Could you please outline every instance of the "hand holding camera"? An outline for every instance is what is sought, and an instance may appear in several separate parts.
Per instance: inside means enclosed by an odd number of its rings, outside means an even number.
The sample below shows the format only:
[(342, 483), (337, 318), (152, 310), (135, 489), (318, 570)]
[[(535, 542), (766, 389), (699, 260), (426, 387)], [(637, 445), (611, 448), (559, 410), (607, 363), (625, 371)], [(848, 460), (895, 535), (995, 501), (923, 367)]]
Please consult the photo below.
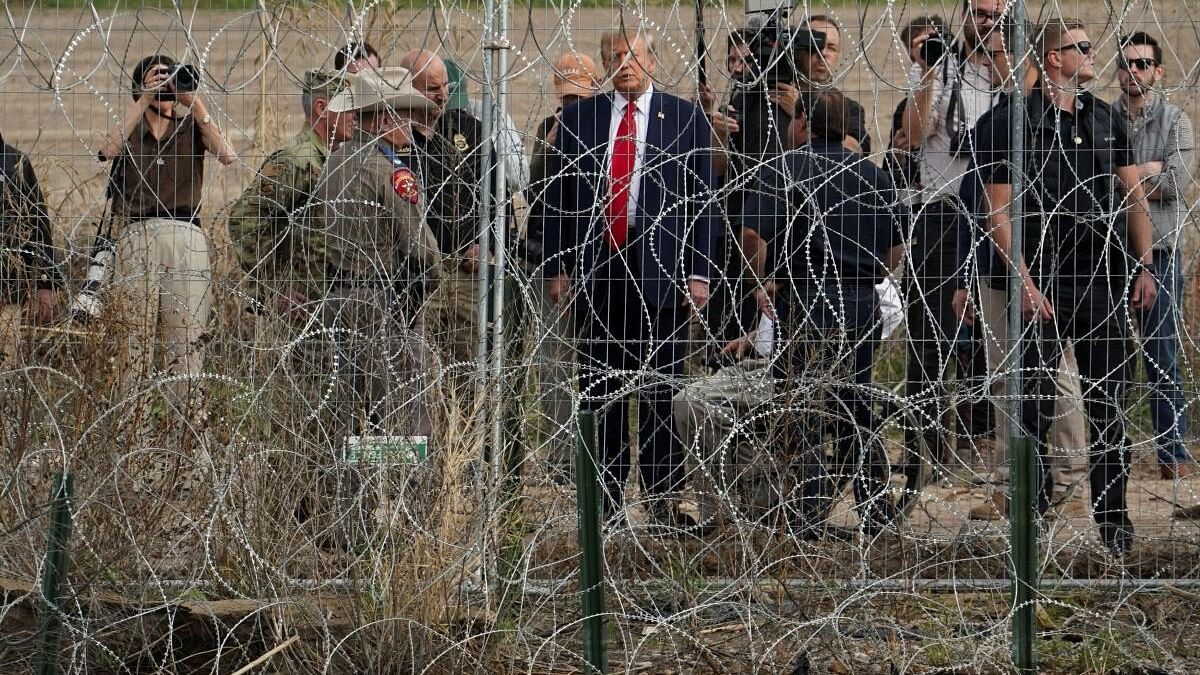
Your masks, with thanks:
[(918, 36), (913, 39), (912, 54), (913, 59), (921, 66), (923, 72), (929, 72), (944, 59), (950, 51), (950, 43), (936, 31), (925, 35)]
[(148, 70), (144, 79), (142, 87), (142, 100), (148, 101), (177, 101), (188, 107), (192, 105), (199, 83), (199, 73), (195, 66), (188, 64), (181, 64), (173, 66), (158, 65)]

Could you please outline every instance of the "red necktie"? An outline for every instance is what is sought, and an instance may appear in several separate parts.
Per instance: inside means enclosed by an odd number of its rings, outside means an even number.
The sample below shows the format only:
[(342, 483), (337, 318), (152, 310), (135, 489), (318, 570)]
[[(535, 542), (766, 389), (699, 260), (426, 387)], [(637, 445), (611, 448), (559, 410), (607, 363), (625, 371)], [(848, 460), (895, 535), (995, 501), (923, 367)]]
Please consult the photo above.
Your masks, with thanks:
[(614, 250), (618, 249), (625, 243), (628, 232), (628, 205), (630, 194), (630, 189), (636, 154), (636, 125), (634, 116), (635, 104), (630, 101), (620, 122), (613, 145), (609, 188), (610, 193), (607, 205), (607, 215), (609, 224), (607, 240), (609, 244)]

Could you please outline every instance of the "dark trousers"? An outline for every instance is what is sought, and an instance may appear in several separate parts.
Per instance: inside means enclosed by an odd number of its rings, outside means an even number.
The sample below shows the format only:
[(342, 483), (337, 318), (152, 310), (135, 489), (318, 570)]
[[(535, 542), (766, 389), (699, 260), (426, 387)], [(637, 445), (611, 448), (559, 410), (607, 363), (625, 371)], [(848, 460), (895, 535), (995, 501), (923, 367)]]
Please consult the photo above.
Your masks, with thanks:
[(1186, 398), (1183, 391), (1179, 357), (1180, 347), (1179, 328), (1182, 324), (1181, 311), (1184, 289), (1184, 278), (1179, 253), (1155, 249), (1153, 258), (1158, 274), (1158, 294), (1154, 303), (1148, 310), (1136, 312), (1142, 347), (1142, 354), (1150, 390), (1150, 411), (1159, 461), (1163, 464), (1176, 464), (1190, 461), (1186, 446), (1187, 432)]
[(615, 255), (595, 269), (591, 279), (584, 283), (583, 296), (576, 300), (579, 317), (581, 392), (584, 409), (597, 412), (599, 455), (605, 493), (604, 507), (609, 514), (622, 503), (630, 466), (629, 409), (631, 399), (637, 396), (639, 429), (637, 439), (642, 490), (649, 498), (664, 496), (680, 488), (682, 447), (672, 419), (672, 401), (682, 376), (687, 334), (688, 310), (676, 302), (661, 308), (647, 305), (638, 280), (640, 274), (631, 256)]
[(908, 339), (905, 396), (922, 422), (919, 428), (907, 429), (905, 433), (906, 448), (916, 448), (922, 441), (939, 461), (945, 461), (942, 439), (943, 415), (947, 408), (947, 395), (943, 380), (949, 363), (955, 363), (958, 377), (967, 381), (972, 391), (978, 390), (978, 395), (972, 395), (970, 432), (977, 434), (988, 431), (989, 404), (982, 392), (986, 369), (983, 341), (973, 334), (965, 345), (958, 340), (962, 324), (954, 315), (951, 303), (961, 271), (958, 266), (956, 227), (957, 213), (948, 201), (927, 203), (915, 224), (909, 260), (904, 270)]
[(1057, 391), (1055, 384), (1056, 371), (1066, 342), (1073, 341), (1080, 374), (1090, 436), (1088, 475), (1092, 498), (1093, 515), (1106, 541), (1120, 528), (1131, 528), (1127, 514), (1126, 489), (1130, 465), (1130, 450), (1124, 434), (1123, 403), (1132, 375), (1133, 352), (1128, 327), (1128, 318), (1123, 308), (1123, 287), (1098, 277), (1074, 278), (1055, 279), (1042, 289), (1053, 303), (1055, 314), (1053, 321), (1027, 325), (1023, 336), (1021, 418), (1022, 430), (1036, 440), (1038, 451), (1038, 511), (1043, 514), (1049, 507), (1052, 485), (1049, 462), (1045, 461), (1047, 436), (1054, 414)]
[[(894, 509), (886, 493), (889, 477), (887, 460), (874, 416), (871, 389), (875, 353), (881, 334), (877, 296), (872, 285), (828, 289), (825, 293), (802, 292), (784, 307), (782, 320), (790, 337), (783, 362), (786, 372), (780, 373), (791, 400), (786, 400), (789, 422), (794, 427), (792, 457), (801, 458), (792, 471), (804, 485), (804, 516), (814, 526), (824, 519), (840, 486), (850, 479), (862, 520), (870, 526), (885, 524), (894, 517)], [(833, 464), (827, 463), (823, 451), (825, 433), (833, 434)]]

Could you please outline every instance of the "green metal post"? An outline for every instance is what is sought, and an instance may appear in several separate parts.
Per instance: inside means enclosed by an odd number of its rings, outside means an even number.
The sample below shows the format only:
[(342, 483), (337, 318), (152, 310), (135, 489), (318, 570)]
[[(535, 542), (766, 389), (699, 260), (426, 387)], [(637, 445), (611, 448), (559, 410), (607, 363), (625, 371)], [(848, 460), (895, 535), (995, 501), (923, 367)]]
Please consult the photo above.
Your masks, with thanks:
[(1035, 492), (1035, 443), (1025, 433), (1021, 420), (1022, 398), (1021, 371), (1022, 297), (1024, 285), (1021, 273), (1023, 237), (1023, 221), (1025, 113), (1024, 93), (1022, 89), (1026, 67), (1027, 37), (1025, 33), (1025, 8), (1023, 0), (1014, 0), (1010, 6), (1013, 25), (1013, 53), (1017, 56), (1013, 74), (1015, 85), (1010, 101), (1011, 147), (1011, 255), (1012, 265), (1009, 276), (1008, 338), (1011, 349), (1008, 359), (1010, 410), (1010, 514), (1014, 614), (1012, 620), (1014, 665), (1020, 673), (1036, 673), (1035, 646), (1035, 600), (1037, 584), (1037, 552), (1034, 522)]
[(596, 426), (594, 413), (584, 412), (579, 415), (579, 437), (577, 445), (576, 480), (578, 534), (581, 553), (581, 594), (584, 656), (591, 673), (607, 674), (608, 670), (604, 605), (603, 561), (600, 518), (601, 500), (598, 466)]
[[(526, 368), (502, 368), (497, 371), (500, 385), (499, 410), (501, 435), (494, 442), (502, 451), (502, 469), (498, 502), (500, 509), (499, 520), (501, 532), (498, 566), (498, 616), (503, 620), (509, 620), (513, 602), (521, 593), (519, 567), (524, 550), (526, 530), (521, 492), (521, 474), (525, 461), (525, 448), (522, 435), (521, 401), (527, 384)], [(524, 308), (518, 300), (520, 279), (510, 277), (503, 280), (504, 293), (507, 297), (504, 307), (508, 318), (497, 341), (503, 341), (511, 352), (519, 355), (524, 353), (526, 332)]]
[(73, 474), (56, 474), (51, 501), (51, 519), (48, 537), (47, 552), (42, 577), (42, 592), (43, 612), (39, 635), (39, 651), (36, 675), (56, 675), (60, 672), (59, 663), (59, 640), (61, 629), (60, 612), (60, 595), (63, 582), (66, 577), (69, 563), (68, 546), (71, 525), (70, 502), (73, 497)]

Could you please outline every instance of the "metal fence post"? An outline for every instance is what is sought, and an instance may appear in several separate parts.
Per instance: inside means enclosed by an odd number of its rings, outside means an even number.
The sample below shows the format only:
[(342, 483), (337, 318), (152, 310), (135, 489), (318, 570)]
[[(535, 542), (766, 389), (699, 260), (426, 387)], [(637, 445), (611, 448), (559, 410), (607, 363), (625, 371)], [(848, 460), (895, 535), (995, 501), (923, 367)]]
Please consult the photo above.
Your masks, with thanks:
[(1021, 275), (1023, 236), (1024, 147), (1025, 111), (1023, 86), (1028, 38), (1025, 33), (1025, 7), (1022, 0), (1015, 0), (1011, 5), (1011, 20), (1013, 24), (1013, 52), (1017, 58), (1013, 75), (1015, 86), (1010, 100), (1011, 146), (1011, 265), (1008, 282), (1008, 339), (1012, 348), (1008, 356), (1008, 389), (1010, 397), (1010, 517), (1013, 585), (1012, 652), (1014, 664), (1021, 673), (1036, 673), (1035, 648), (1035, 596), (1037, 584), (1037, 552), (1034, 522), (1036, 445), (1026, 434), (1021, 422), (1022, 398), (1021, 378), (1022, 330), (1021, 299), (1024, 291)]
[(602, 544), (600, 520), (600, 485), (599, 481), (595, 416), (593, 412), (581, 412), (578, 417), (579, 432), (576, 461), (576, 481), (578, 536), (581, 553), (580, 581), (584, 653), (585, 661), (592, 673), (608, 673), (606, 628), (604, 616), (604, 589)]
[(42, 617), (39, 633), (39, 649), (36, 671), (37, 675), (56, 675), (60, 672), (59, 663), (59, 640), (61, 629), (61, 608), (59, 604), (62, 584), (66, 577), (69, 563), (68, 548), (71, 527), (70, 502), (73, 497), (73, 473), (61, 473), (56, 475), (51, 500), (50, 522), (46, 556), (42, 576)]

